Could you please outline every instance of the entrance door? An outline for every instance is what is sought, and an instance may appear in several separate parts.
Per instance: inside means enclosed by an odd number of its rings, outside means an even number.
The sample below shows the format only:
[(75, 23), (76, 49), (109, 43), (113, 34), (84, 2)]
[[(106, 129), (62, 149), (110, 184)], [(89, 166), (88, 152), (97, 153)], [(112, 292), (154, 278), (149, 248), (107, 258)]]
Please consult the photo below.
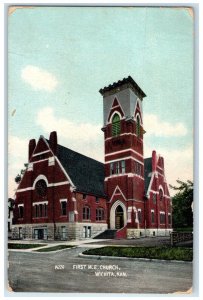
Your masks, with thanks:
[(83, 226), (83, 237), (86, 238), (90, 238), (91, 236), (91, 226)]
[(34, 238), (37, 239), (44, 239), (44, 229), (34, 229)]
[(66, 226), (61, 226), (61, 238), (62, 240), (66, 240), (67, 238)]
[(38, 229), (38, 239), (44, 239), (44, 229)]
[(115, 228), (118, 229), (122, 228), (124, 225), (124, 214), (123, 209), (120, 205), (116, 208), (115, 213)]

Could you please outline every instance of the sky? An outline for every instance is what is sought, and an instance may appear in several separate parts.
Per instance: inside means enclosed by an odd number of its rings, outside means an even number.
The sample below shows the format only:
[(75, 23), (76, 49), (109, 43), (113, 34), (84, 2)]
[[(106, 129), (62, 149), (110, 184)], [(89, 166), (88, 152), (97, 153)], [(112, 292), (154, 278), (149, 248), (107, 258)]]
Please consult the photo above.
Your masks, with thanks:
[(145, 157), (149, 157), (154, 149), (165, 158), (166, 179), (169, 184), (175, 185), (177, 179), (184, 180), (193, 179), (193, 23), (193, 12), (185, 8), (108, 7), (31, 7), (31, 8), (11, 10), (8, 21), (8, 140), (9, 144), (8, 169), (9, 197), (13, 197), (16, 186), (14, 179), (27, 162), (28, 158), (28, 143), (31, 138), (39, 139), (40, 134), (48, 138), (51, 131), (56, 130), (58, 134), (58, 143), (103, 162), (104, 156), (104, 147), (102, 127), (103, 123), (103, 101), (99, 89), (130, 75), (138, 84), (147, 96), (143, 101), (144, 121), (144, 128), (147, 132), (144, 136), (144, 151)]

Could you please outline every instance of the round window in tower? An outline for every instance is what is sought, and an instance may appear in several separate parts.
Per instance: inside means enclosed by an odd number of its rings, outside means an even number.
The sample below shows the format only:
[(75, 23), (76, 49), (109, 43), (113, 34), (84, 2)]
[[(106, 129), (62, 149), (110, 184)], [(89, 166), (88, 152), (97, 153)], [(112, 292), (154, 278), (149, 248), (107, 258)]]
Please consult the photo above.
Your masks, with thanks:
[(47, 186), (45, 180), (41, 179), (42, 180), (37, 181), (35, 188), (36, 188), (36, 191), (38, 195), (43, 197), (46, 196), (47, 192)]

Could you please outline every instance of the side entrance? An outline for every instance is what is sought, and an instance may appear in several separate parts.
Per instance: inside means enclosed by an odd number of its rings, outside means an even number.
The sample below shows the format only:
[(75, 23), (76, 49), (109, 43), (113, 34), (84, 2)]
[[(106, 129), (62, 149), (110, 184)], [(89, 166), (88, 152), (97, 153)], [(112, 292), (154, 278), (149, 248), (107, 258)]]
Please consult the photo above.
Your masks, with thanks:
[(47, 228), (36, 228), (38, 229), (34, 229), (34, 239), (38, 239), (40, 240), (47, 239)]
[(112, 205), (112, 206), (110, 210), (110, 229), (120, 229), (124, 227), (127, 223), (127, 212), (125, 204), (122, 201), (118, 200)]
[(119, 205), (118, 205), (115, 211), (115, 229), (121, 229), (124, 225), (124, 213), (123, 208)]

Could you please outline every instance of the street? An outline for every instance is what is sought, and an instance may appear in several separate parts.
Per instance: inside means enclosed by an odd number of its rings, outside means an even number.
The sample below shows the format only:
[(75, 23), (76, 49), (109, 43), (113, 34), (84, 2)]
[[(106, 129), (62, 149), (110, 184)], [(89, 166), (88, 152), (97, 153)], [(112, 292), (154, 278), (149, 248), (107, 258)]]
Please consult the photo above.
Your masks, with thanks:
[(76, 293), (158, 293), (164, 294), (173, 293), (179, 291), (186, 291), (192, 287), (192, 263), (157, 261), (148, 261), (113, 259), (107, 259), (103, 260), (97, 259), (89, 259), (85, 257), (78, 257), (79, 253), (83, 252), (87, 248), (84, 244), (79, 247), (65, 250), (60, 252), (40, 253), (13, 251), (9, 251), (9, 265), (8, 276), (9, 284), (13, 291), (18, 292), (47, 292)]

